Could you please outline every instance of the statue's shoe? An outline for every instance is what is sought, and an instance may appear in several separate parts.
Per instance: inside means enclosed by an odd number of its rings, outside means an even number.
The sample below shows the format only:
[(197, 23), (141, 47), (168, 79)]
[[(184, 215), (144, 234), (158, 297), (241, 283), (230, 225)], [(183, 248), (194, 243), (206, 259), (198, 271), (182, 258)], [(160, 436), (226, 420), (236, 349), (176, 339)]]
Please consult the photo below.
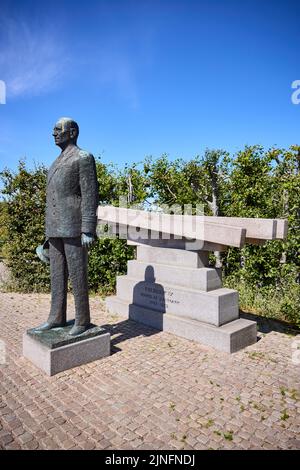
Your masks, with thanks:
[(85, 332), (89, 327), (88, 325), (84, 326), (82, 326), (74, 325), (70, 331), (68, 335), (75, 336), (79, 335)]
[(66, 326), (66, 323), (58, 323), (46, 322), (41, 325), (33, 329), (36, 331), (46, 331), (55, 328), (63, 327)]

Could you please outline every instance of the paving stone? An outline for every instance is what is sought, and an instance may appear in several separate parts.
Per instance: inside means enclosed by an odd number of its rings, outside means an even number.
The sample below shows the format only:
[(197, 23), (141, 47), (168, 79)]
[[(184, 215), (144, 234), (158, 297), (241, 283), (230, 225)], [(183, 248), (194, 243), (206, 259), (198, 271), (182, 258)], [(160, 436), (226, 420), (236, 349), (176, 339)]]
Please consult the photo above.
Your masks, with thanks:
[(62, 448), (66, 450), (72, 449), (75, 445), (74, 441), (69, 439), (68, 439), (62, 442)]
[(24, 433), (20, 436), (19, 437), (20, 442), (23, 444), (27, 444), (34, 439), (33, 435), (31, 433), (27, 432)]
[(1, 445), (5, 447), (8, 444), (12, 443), (14, 439), (12, 435), (10, 434), (4, 434), (0, 436), (0, 441)]

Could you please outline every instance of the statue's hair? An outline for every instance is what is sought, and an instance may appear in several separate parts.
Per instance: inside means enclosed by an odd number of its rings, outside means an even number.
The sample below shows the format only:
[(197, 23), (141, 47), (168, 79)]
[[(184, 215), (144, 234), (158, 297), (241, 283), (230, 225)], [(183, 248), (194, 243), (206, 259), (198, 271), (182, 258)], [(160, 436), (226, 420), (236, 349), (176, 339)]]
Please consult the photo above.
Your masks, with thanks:
[(76, 121), (75, 122), (72, 118), (66, 117), (62, 117), (57, 121), (63, 124), (64, 127), (66, 125), (70, 128), (75, 129), (76, 133), (76, 137), (78, 137), (79, 133), (79, 127)]

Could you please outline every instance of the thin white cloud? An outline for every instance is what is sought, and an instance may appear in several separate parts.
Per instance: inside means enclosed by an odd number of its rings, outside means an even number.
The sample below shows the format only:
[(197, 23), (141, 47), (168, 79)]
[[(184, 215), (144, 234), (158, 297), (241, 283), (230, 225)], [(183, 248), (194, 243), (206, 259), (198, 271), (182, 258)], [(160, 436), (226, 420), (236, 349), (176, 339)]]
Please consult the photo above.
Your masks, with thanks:
[(40, 25), (29, 24), (6, 17), (0, 20), (1, 35), (0, 54), (0, 78), (6, 82), (7, 90), (7, 97), (33, 96), (42, 94), (56, 87), (60, 82), (64, 75), (66, 62), (65, 53), (55, 34)]
[(135, 68), (133, 64), (125, 54), (111, 53), (107, 53), (104, 50), (98, 59), (98, 66), (101, 71), (98, 81), (104, 84), (109, 84), (113, 86), (121, 97), (127, 100), (131, 108), (135, 109), (139, 107), (138, 86)]
[[(151, 34), (146, 30), (141, 33), (131, 34), (126, 35), (121, 32), (115, 33), (113, 37), (110, 33), (103, 36), (99, 36), (97, 42), (91, 43), (81, 42), (81, 48), (84, 52), (79, 55), (77, 62), (82, 68), (85, 67), (90, 71), (91, 79), (100, 87), (109, 89), (117, 96), (126, 102), (131, 109), (135, 110), (140, 107), (140, 102), (142, 85), (141, 81), (144, 74), (151, 70), (154, 55), (153, 46), (154, 41)], [(135, 37), (139, 37), (139, 41), (136, 45)]]

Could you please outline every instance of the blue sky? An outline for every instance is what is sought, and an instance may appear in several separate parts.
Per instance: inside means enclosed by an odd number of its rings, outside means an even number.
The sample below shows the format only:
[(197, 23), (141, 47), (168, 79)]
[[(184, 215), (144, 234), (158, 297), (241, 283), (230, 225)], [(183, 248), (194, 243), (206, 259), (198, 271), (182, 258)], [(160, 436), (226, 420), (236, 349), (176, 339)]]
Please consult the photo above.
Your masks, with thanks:
[(119, 164), (141, 160), (147, 155), (158, 156), (166, 152), (171, 158), (182, 157), (187, 159), (201, 153), (207, 148), (222, 148), (234, 153), (248, 144), (285, 147), (300, 143), (300, 107), (291, 103), (292, 81), (300, 79), (299, 58), (300, 32), (299, 26), (300, 2), (285, 0), (160, 0), (113, 0), (83, 1), (53, 0), (49, 2), (34, 1), (0, 0), (0, 80), (4, 80), (7, 86), (6, 105), (0, 104), (0, 171), (5, 165), (14, 170), (20, 157), (25, 157), (30, 165), (35, 161), (50, 165), (59, 153), (51, 134), (54, 123), (60, 116), (72, 116), (80, 125), (79, 145), (97, 155), (101, 155), (105, 162), (112, 161)]

